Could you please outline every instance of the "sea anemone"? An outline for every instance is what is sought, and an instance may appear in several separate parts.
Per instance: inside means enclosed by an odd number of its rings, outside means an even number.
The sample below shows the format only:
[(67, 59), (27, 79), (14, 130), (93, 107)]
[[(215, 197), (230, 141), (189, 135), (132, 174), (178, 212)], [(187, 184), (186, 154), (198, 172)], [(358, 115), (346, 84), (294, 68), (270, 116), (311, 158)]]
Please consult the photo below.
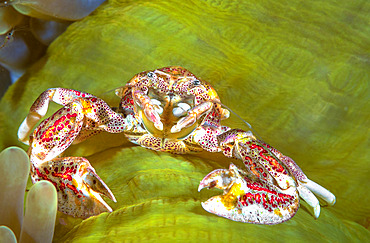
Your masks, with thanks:
[[(369, 238), (369, 198), (367, 189), (369, 164), (368, 133), (368, 98), (369, 56), (368, 1), (288, 1), (209, 1), (134, 1), (112, 0), (98, 7), (94, 13), (74, 23), (50, 45), (45, 56), (29, 69), (8, 91), (0, 102), (0, 149), (18, 143), (16, 136), (18, 127), (28, 113), (29, 107), (41, 92), (52, 87), (62, 87), (86, 91), (102, 98), (112, 106), (118, 106), (119, 100), (110, 91), (125, 84), (132, 76), (142, 71), (172, 65), (180, 65), (212, 84), (223, 102), (254, 126), (263, 139), (286, 155), (292, 157), (309, 177), (334, 193), (338, 197), (335, 207), (323, 208), (318, 219), (314, 220), (303, 201), (294, 218), (280, 225), (266, 226), (238, 223), (204, 212), (200, 203), (219, 192), (208, 191), (197, 193), (198, 182), (213, 169), (229, 167), (230, 160), (213, 154), (174, 155), (152, 151), (130, 144), (122, 134), (100, 134), (84, 142), (70, 147), (63, 156), (85, 156), (115, 195), (118, 203), (109, 202), (114, 211), (82, 220), (58, 214), (54, 240), (63, 242), (80, 241), (178, 241), (320, 241), (364, 241)], [(249, 129), (232, 116), (224, 123), (234, 128)], [(55, 105), (50, 107), (49, 116), (59, 108)]]
[(24, 196), (30, 168), (30, 164), (27, 154), (21, 149), (17, 147), (9, 147), (0, 153), (0, 242), (16, 242), (16, 238), (21, 242), (51, 242), (53, 237), (57, 207), (57, 197), (56, 190), (52, 183), (45, 181), (40, 181), (31, 187), (28, 193), (25, 205), (25, 214), (23, 217), (24, 200)]
[(11, 78), (14, 83), (25, 71), (30, 66), (44, 54), (48, 45), (63, 32), (74, 21), (84, 18), (97, 8), (97, 7), (106, 0), (94, 0), (90, 1), (84, 0), (75, 1), (67, 0), (7, 0), (0, 3), (0, 64), (8, 70)]

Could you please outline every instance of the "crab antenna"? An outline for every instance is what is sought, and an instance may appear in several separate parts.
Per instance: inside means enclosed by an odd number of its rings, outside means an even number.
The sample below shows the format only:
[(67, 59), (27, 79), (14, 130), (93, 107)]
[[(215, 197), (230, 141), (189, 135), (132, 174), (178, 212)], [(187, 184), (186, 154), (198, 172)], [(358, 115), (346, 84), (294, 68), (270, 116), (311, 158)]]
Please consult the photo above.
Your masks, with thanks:
[[(252, 127), (249, 123), (242, 118), (235, 112), (227, 106), (222, 103), (219, 101), (214, 101), (214, 102), (219, 104), (223, 107), (227, 109), (235, 115), (245, 123), (251, 130), (255, 135), (256, 137), (262, 141), (263, 141), (261, 137)], [(261, 145), (273, 158), (282, 163), (283, 163), (273, 152), (268, 149), (265, 145), (261, 144)]]
[(219, 104), (224, 108), (225, 108), (235, 115), (237, 117), (247, 125), (250, 129), (257, 137), (261, 139), (261, 137), (252, 126), (251, 124), (246, 121), (240, 116), (230, 108), (224, 104), (219, 101), (216, 101), (214, 102)]
[(122, 86), (115, 88), (107, 91), (101, 94), (104, 95), (105, 95), (112, 92), (117, 90), (118, 89), (125, 87), (126, 86)]

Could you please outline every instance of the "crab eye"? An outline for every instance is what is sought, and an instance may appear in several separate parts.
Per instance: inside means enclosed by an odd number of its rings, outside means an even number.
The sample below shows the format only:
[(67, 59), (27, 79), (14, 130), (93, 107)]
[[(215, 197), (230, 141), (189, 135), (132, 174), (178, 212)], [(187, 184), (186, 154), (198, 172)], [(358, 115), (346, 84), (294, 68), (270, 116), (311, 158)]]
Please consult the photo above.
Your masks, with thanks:
[(152, 72), (148, 72), (147, 75), (148, 78), (153, 78), (154, 77), (154, 73)]
[(193, 81), (193, 85), (197, 85), (195, 86), (200, 85), (201, 81), (200, 83), (200, 80), (197, 79)]

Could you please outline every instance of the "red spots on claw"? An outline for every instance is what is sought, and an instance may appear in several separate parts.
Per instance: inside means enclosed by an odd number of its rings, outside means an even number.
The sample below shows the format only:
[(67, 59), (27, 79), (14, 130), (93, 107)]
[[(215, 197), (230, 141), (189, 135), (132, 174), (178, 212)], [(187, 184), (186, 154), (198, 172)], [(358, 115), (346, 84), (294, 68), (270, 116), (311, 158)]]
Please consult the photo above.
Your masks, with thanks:
[(263, 203), (264, 208), (267, 208), (266, 201), (266, 195), (264, 194), (262, 194), (262, 198), (263, 202), (262, 205)]
[[(247, 200), (249, 199), (248, 194), (250, 193), (248, 193), (244, 195), (239, 197), (239, 200), (243, 206), (248, 206), (248, 204)], [(248, 202), (253, 203), (251, 201)]]
[(257, 203), (260, 203), (262, 197), (262, 203), (265, 209), (266, 208), (271, 207), (276, 208), (279, 204), (284, 204), (288, 205), (294, 198), (293, 196), (286, 194), (277, 192), (264, 187), (259, 186), (255, 183), (249, 184), (248, 182), (247, 186), (254, 191), (258, 191), (262, 193), (258, 194), (260, 193), (253, 194), (251, 195), (255, 195), (253, 197)]
[(252, 160), (249, 156), (245, 156), (245, 160), (249, 161), (249, 164), (252, 164)]
[(254, 197), (257, 203), (260, 203), (261, 201), (261, 195), (259, 194), (255, 194), (255, 197)]
[(248, 206), (248, 203), (246, 201), (246, 195), (244, 195), (244, 196), (239, 198), (240, 203), (244, 206)]
[[(274, 171), (277, 172), (285, 174), (287, 174), (287, 172), (284, 168), (274, 157), (270, 155), (270, 153), (261, 146), (254, 144), (249, 141), (247, 143), (251, 149), (256, 149), (259, 151), (258, 154), (260, 157), (269, 163)], [(268, 169), (270, 170), (269, 166)]]
[(48, 176), (49, 172), (49, 170), (47, 170), (47, 168), (42, 169), (44, 170), (46, 174), (43, 174), (39, 169), (34, 167), (35, 172), (36, 170), (36, 174), (39, 178), (35, 178), (33, 178), (37, 181), (41, 180), (39, 179), (40, 178), (44, 180), (46, 180), (50, 182), (57, 188), (57, 183), (49, 178)]
[[(277, 160), (272, 157), (270, 156), (269, 155), (268, 160), (269, 162), (277, 172), (281, 172), (282, 173), (286, 171), (284, 169), (281, 165), (281, 164), (276, 161)], [(286, 174), (285, 172), (284, 174)]]
[(79, 192), (75, 186), (70, 184), (66, 184), (67, 187), (71, 190), (77, 195)]
[(48, 178), (46, 175), (42, 174), (38, 168), (35, 168), (37, 176), (45, 180), (49, 179)]
[(258, 193), (254, 194), (249, 192), (245, 194), (244, 195), (239, 197), (239, 200), (243, 206), (248, 206), (248, 203), (252, 205), (254, 202), (258, 204), (261, 203), (261, 194)]
[(46, 137), (48, 138), (44, 138), (40, 141), (44, 143), (46, 142), (49, 142), (53, 140), (53, 137)]
[(257, 185), (257, 183), (249, 183), (247, 184), (248, 188), (249, 188), (255, 191), (258, 191), (265, 192), (273, 194), (277, 194), (277, 192), (267, 189), (269, 188), (262, 187)]
[(81, 94), (81, 92), (76, 90), (70, 90), (73, 91), (76, 95), (80, 96)]
[[(39, 126), (39, 130), (38, 128), (36, 133), (35, 131), (35, 138), (39, 137), (39, 141), (42, 143), (49, 143), (54, 141), (58, 141), (63, 136), (58, 136), (58, 131), (62, 131), (66, 128), (70, 129), (73, 128), (69, 125), (72, 117), (76, 117), (78, 113), (75, 113), (71, 114), (67, 114), (62, 116), (58, 119), (53, 122), (48, 128), (44, 130), (42, 134), (41, 133), (41, 127), (43, 126)], [(44, 121), (45, 122), (49, 122), (56, 118), (54, 116), (50, 118)]]
[(69, 113), (66, 115), (68, 119), (73, 118), (71, 117), (76, 117), (77, 115), (77, 113), (69, 114)]
[(65, 189), (65, 183), (62, 181), (60, 181), (59, 185), (59, 189), (62, 191), (66, 190)]
[(66, 173), (60, 173), (52, 172), (52, 176), (57, 177), (59, 177), (65, 180), (72, 181), (72, 176), (70, 174)]

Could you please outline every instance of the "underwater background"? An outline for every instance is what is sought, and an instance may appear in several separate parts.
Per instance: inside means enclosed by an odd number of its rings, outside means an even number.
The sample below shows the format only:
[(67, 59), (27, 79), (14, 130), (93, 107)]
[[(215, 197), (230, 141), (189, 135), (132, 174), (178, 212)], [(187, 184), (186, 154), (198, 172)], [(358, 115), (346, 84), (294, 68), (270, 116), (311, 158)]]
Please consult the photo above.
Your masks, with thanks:
[[(119, 99), (112, 90), (123, 85), (139, 72), (179, 64), (210, 84), (217, 90), (222, 102), (251, 124), (263, 140), (295, 160), (309, 178), (333, 192), (338, 202), (332, 207), (323, 207), (319, 218), (315, 220), (308, 205), (302, 201), (296, 216), (283, 224), (268, 226), (238, 223), (208, 213), (202, 209), (200, 202), (223, 192), (214, 190), (197, 191), (200, 180), (215, 168), (228, 168), (230, 162), (238, 163), (220, 155), (205, 153), (177, 155), (152, 151), (129, 143), (123, 134), (100, 134), (67, 150), (66, 156), (82, 156), (88, 159), (116, 197), (117, 203), (105, 199), (114, 211), (84, 220), (74, 218), (58, 213), (54, 237), (54, 242), (100, 242), (104, 240), (125, 242), (148, 241), (245, 241), (308, 242), (320, 241), (362, 242), (370, 240), (370, 203), (369, 148), (370, 94), (369, 89), (370, 67), (370, 1), (303, 1), (299, 0), (259, 1), (179, 1), (124, 1), (112, 0), (102, 4), (90, 15), (74, 23), (49, 46), (45, 55), (28, 70), (6, 93), (0, 103), (0, 150), (13, 145), (28, 149), (17, 140), (17, 130), (35, 99), (45, 90), (52, 87), (61, 87), (82, 90), (100, 97), (112, 106), (118, 106)], [(233, 116), (225, 124), (234, 128), (249, 129), (242, 121)], [(56, 111), (59, 106), (51, 105), (47, 116)]]

